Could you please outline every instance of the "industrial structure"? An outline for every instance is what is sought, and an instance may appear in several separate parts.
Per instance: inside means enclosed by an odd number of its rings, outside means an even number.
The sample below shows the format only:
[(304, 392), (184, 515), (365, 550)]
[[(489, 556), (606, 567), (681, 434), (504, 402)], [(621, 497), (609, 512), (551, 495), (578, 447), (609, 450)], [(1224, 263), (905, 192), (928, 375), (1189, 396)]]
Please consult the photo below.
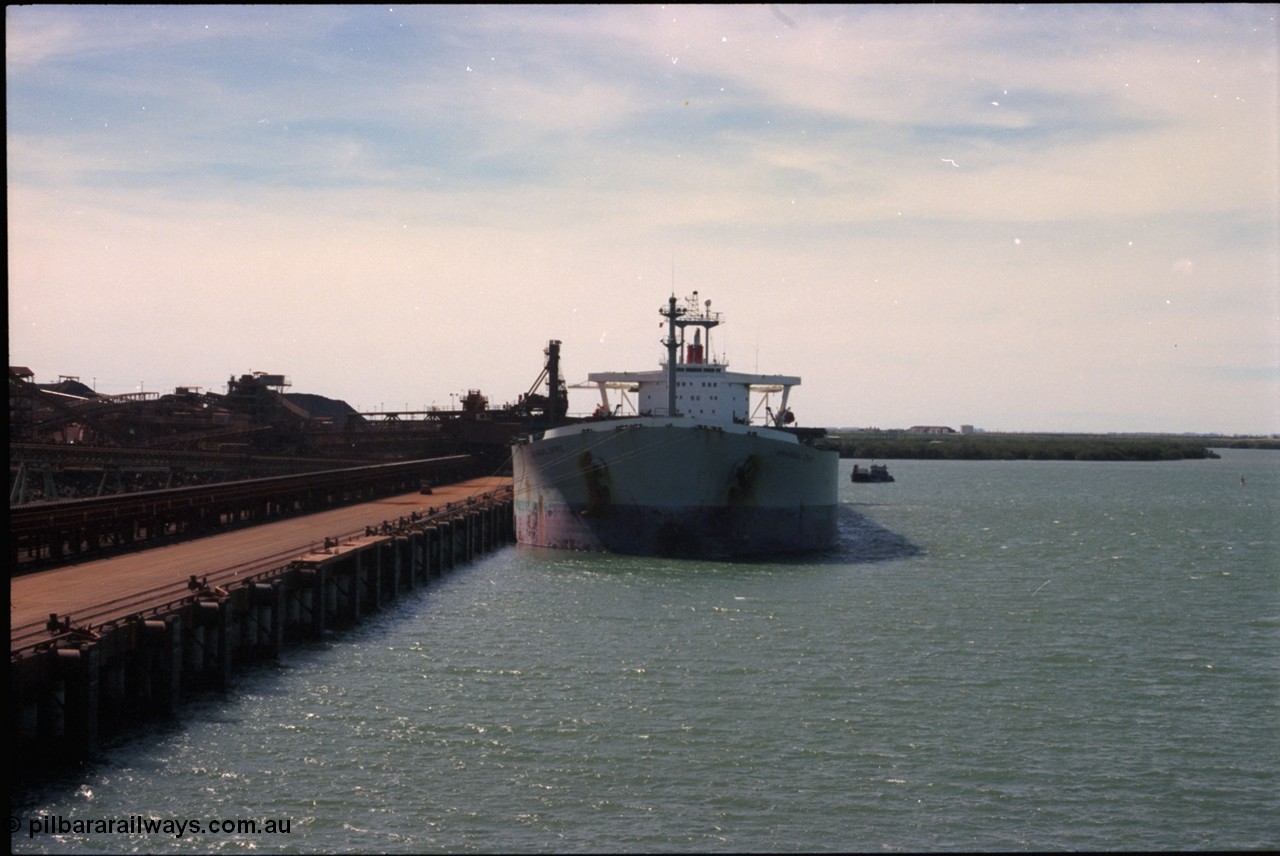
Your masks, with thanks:
[(532, 387), (513, 404), (493, 409), (480, 389), (469, 389), (451, 409), (358, 412), (344, 401), (293, 391), (286, 375), (258, 371), (229, 377), (224, 394), (192, 386), (177, 387), (171, 393), (137, 392), (115, 395), (100, 394), (73, 376), (60, 376), (56, 383), (37, 383), (29, 367), (9, 367), (10, 505), (98, 496), (455, 455), (471, 455), (477, 472), (509, 472), (510, 439), (531, 427), (566, 419), (567, 395), (559, 370), (559, 341), (551, 341), (545, 351), (546, 365)]

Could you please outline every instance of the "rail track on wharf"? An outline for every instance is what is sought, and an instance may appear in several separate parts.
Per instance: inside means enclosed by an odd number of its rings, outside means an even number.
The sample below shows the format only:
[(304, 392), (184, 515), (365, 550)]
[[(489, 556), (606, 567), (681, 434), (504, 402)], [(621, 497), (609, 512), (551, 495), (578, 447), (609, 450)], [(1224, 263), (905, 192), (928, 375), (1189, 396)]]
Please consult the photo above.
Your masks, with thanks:
[(424, 480), (433, 483), (455, 482), (474, 471), (474, 462), (469, 454), (356, 467), (97, 497), (22, 504), (10, 507), (10, 576), (58, 564), (88, 560), (186, 538), (207, 536), (213, 533), (359, 503), (417, 488)]
[[(427, 524), (455, 515), (475, 502), (507, 499), (512, 494), (509, 477), (487, 477), (434, 487), (432, 494), (408, 493), (200, 538), (14, 577), (10, 581), (11, 658), (85, 631), (91, 631), (135, 617), (158, 614), (197, 595), (191, 577), (197, 578), (200, 588), (225, 587), (265, 580), (286, 570), (297, 557), (364, 535), (393, 532), (402, 525)], [(64, 630), (54, 630), (49, 621), (53, 615), (69, 626)]]

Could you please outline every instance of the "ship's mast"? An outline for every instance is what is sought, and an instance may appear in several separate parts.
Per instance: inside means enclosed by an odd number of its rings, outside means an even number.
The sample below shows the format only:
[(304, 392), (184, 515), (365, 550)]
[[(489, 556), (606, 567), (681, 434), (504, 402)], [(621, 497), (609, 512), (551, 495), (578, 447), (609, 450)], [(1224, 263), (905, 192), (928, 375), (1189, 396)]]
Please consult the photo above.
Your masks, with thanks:
[[(681, 361), (680, 352), (684, 342), (684, 327), (694, 326), (706, 331), (706, 353), (711, 352), (710, 330), (721, 323), (721, 313), (710, 311), (711, 301), (707, 300), (701, 309), (698, 303), (698, 294), (695, 290), (692, 296), (686, 300), (688, 307), (679, 307), (673, 293), (669, 299), (667, 309), (660, 309), (660, 314), (668, 320), (669, 327), (668, 336), (663, 342), (667, 348), (668, 398), (668, 411), (671, 416), (679, 416), (676, 405), (677, 395), (677, 364)], [(700, 348), (697, 361), (703, 361)]]
[[(698, 293), (696, 290), (686, 301), (687, 307), (683, 310), (681, 319), (675, 323), (681, 330), (681, 345), (684, 345), (684, 327), (691, 326), (701, 328), (705, 333), (705, 352), (708, 356), (712, 353), (710, 330), (721, 323), (721, 313), (710, 311), (711, 301), (707, 300), (700, 305), (698, 299)], [(682, 361), (694, 362), (691, 358), (685, 361), (682, 357)], [(697, 340), (697, 331), (695, 331), (695, 344)]]
[(676, 405), (676, 369), (679, 341), (676, 334), (677, 318), (683, 315), (685, 310), (677, 306), (677, 301), (674, 293), (669, 297), (668, 307), (664, 310), (660, 309), (660, 314), (668, 319), (668, 336), (663, 342), (667, 348), (668, 388), (668, 414), (672, 417), (678, 416)]

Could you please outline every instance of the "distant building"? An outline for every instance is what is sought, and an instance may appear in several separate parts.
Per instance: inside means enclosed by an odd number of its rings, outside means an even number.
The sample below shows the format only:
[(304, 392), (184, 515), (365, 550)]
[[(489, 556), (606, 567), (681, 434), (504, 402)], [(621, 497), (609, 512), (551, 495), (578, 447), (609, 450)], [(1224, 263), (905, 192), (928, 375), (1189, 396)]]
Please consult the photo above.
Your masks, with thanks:
[(906, 430), (913, 434), (956, 434), (955, 430), (946, 426), (913, 426)]

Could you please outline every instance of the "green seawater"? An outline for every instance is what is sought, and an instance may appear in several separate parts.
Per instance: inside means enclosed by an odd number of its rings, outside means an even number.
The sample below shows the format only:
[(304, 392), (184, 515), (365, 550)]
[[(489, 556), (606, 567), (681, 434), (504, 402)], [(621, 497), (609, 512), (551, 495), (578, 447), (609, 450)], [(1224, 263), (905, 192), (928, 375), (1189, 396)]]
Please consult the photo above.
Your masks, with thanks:
[[(1223, 450), (1220, 460), (1157, 463), (891, 462), (892, 484), (851, 484), (842, 461), (843, 541), (833, 554), (782, 562), (708, 563), (504, 548), (407, 597), (354, 629), (288, 652), (278, 664), (241, 674), (230, 693), (189, 704), (180, 720), (118, 741), (78, 772), (11, 796), (11, 848), (16, 852), (410, 852), (1276, 849), (1280, 844), (1280, 452)], [(288, 820), (288, 832), (28, 833), (32, 819), (96, 820), (136, 816), (162, 820)]]

